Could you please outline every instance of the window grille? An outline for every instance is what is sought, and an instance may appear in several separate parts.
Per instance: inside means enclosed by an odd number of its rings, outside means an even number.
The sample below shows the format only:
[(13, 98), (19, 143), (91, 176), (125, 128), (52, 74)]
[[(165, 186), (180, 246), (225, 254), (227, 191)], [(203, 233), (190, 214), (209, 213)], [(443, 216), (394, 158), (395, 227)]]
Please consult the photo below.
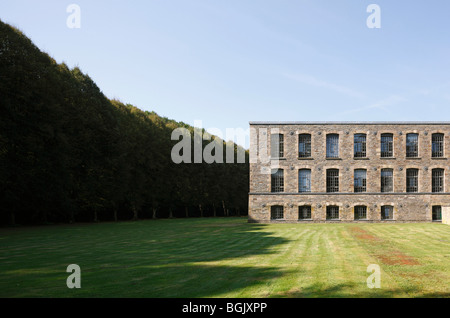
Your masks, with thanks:
[(337, 206), (327, 206), (326, 211), (326, 219), (329, 220), (338, 220), (339, 218), (339, 207)]
[(354, 157), (357, 158), (365, 158), (367, 154), (366, 153), (366, 135), (364, 134), (355, 134), (354, 139)]
[(389, 220), (393, 219), (393, 207), (391, 206), (382, 206), (381, 209), (381, 219), (384, 220)]
[(326, 138), (326, 154), (327, 158), (339, 158), (339, 135), (337, 134), (328, 134)]
[(435, 221), (441, 221), (442, 219), (442, 207), (440, 206), (433, 206), (432, 209), (432, 220)]
[(282, 134), (272, 134), (271, 137), (271, 157), (274, 158), (283, 158), (284, 156), (284, 135)]
[(367, 174), (365, 169), (358, 169), (354, 171), (354, 192), (357, 193), (362, 192), (366, 192)]
[(432, 172), (432, 192), (444, 192), (444, 169), (433, 169)]
[(354, 216), (355, 220), (360, 220), (367, 219), (367, 207), (365, 206), (355, 206), (354, 212)]
[(414, 133), (410, 133), (412, 134), (407, 134), (406, 141), (406, 157), (411, 158), (419, 157), (418, 156), (418, 134)]
[(393, 157), (393, 134), (382, 134), (381, 137), (381, 157), (384, 158)]
[(299, 206), (299, 218), (300, 220), (311, 219), (311, 206)]
[(406, 176), (406, 181), (407, 185), (406, 192), (418, 192), (418, 169), (407, 169)]
[(438, 133), (436, 133), (432, 135), (432, 157), (435, 158), (439, 158), (444, 157), (444, 134)]
[(284, 173), (283, 169), (275, 169), (277, 170), (272, 170), (271, 179), (271, 192), (284, 192)]
[(272, 220), (283, 219), (284, 217), (284, 207), (282, 206), (272, 206), (271, 209), (271, 218)]
[(299, 136), (299, 158), (310, 158), (311, 156), (311, 135), (309, 134), (302, 134), (300, 135)]
[(311, 192), (311, 170), (307, 169), (303, 169), (299, 170), (299, 192), (303, 193), (306, 192)]
[(382, 169), (381, 172), (381, 192), (393, 192), (393, 169)]
[(327, 181), (326, 179), (327, 185), (327, 192), (339, 192), (339, 170), (337, 169), (328, 169), (327, 172)]

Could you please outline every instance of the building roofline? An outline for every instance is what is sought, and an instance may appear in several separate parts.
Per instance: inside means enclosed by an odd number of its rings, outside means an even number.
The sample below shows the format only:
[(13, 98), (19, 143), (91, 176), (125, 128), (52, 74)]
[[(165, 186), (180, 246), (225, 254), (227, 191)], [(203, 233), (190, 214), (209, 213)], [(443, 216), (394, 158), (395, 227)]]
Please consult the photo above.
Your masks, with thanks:
[(450, 125), (450, 121), (436, 122), (438, 121), (391, 121), (393, 122), (383, 121), (378, 122), (372, 121), (363, 122), (349, 121), (338, 121), (334, 122), (330, 121), (317, 122), (309, 121), (250, 121), (249, 124), (252, 125)]

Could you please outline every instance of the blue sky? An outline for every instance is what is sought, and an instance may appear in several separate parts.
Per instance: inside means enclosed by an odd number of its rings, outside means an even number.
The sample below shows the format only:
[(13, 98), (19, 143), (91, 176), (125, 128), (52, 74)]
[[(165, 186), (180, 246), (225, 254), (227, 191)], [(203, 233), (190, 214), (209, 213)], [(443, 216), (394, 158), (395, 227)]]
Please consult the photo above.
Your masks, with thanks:
[[(71, 67), (78, 66), (93, 78), (105, 95), (176, 120), (190, 124), (202, 119), (203, 128), (215, 127), (225, 132), (225, 128), (248, 128), (248, 121), (335, 121), (359, 121), (448, 120), (450, 115), (450, 1), (304, 0), (277, 1), (251, 0), (155, 0), (149, 1), (97, 0), (83, 1), (39, 0), (0, 1), (0, 19), (19, 28), (42, 50), (48, 53), (59, 62), (65, 62)], [(66, 7), (73, 2), (81, 7), (81, 29), (68, 29)], [(365, 9), (373, 3), (381, 7), (381, 29), (369, 29), (365, 23), (369, 15)]]

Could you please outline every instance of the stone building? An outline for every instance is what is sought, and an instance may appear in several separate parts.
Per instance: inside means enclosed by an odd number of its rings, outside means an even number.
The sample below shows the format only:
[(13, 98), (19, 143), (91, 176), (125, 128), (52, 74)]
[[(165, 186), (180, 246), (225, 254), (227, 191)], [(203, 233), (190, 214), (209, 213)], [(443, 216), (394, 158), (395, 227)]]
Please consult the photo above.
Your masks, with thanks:
[(249, 222), (433, 222), (440, 222), (442, 207), (450, 205), (449, 179), (450, 131), (450, 122), (378, 122), (362, 123), (340, 122), (250, 122), (250, 171)]

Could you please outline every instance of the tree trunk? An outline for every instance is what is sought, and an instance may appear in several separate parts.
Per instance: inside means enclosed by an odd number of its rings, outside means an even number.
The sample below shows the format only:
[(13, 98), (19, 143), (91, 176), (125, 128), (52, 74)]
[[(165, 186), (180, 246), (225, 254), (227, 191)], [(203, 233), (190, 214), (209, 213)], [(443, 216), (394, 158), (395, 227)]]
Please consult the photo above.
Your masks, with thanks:
[(134, 204), (132, 209), (133, 211), (133, 219), (131, 220), (136, 221), (138, 220), (138, 210)]
[(187, 205), (185, 208), (185, 215), (187, 219), (189, 216), (189, 211)]
[(10, 219), (11, 225), (14, 226), (16, 225), (15, 218), (15, 213), (12, 211), (11, 210)]
[(203, 217), (203, 213), (202, 206), (203, 205), (199, 204), (200, 216)]
[(157, 210), (154, 206), (152, 209), (153, 214), (152, 212), (152, 218), (155, 219), (156, 219), (156, 214)]
[(171, 207), (169, 210), (169, 219), (173, 219), (173, 212)]
[(224, 216), (227, 216), (227, 211), (225, 206), (225, 202), (223, 200), (222, 203), (224, 214)]
[(115, 206), (113, 209), (113, 213), (114, 221), (117, 222), (118, 221), (117, 214), (117, 209)]

